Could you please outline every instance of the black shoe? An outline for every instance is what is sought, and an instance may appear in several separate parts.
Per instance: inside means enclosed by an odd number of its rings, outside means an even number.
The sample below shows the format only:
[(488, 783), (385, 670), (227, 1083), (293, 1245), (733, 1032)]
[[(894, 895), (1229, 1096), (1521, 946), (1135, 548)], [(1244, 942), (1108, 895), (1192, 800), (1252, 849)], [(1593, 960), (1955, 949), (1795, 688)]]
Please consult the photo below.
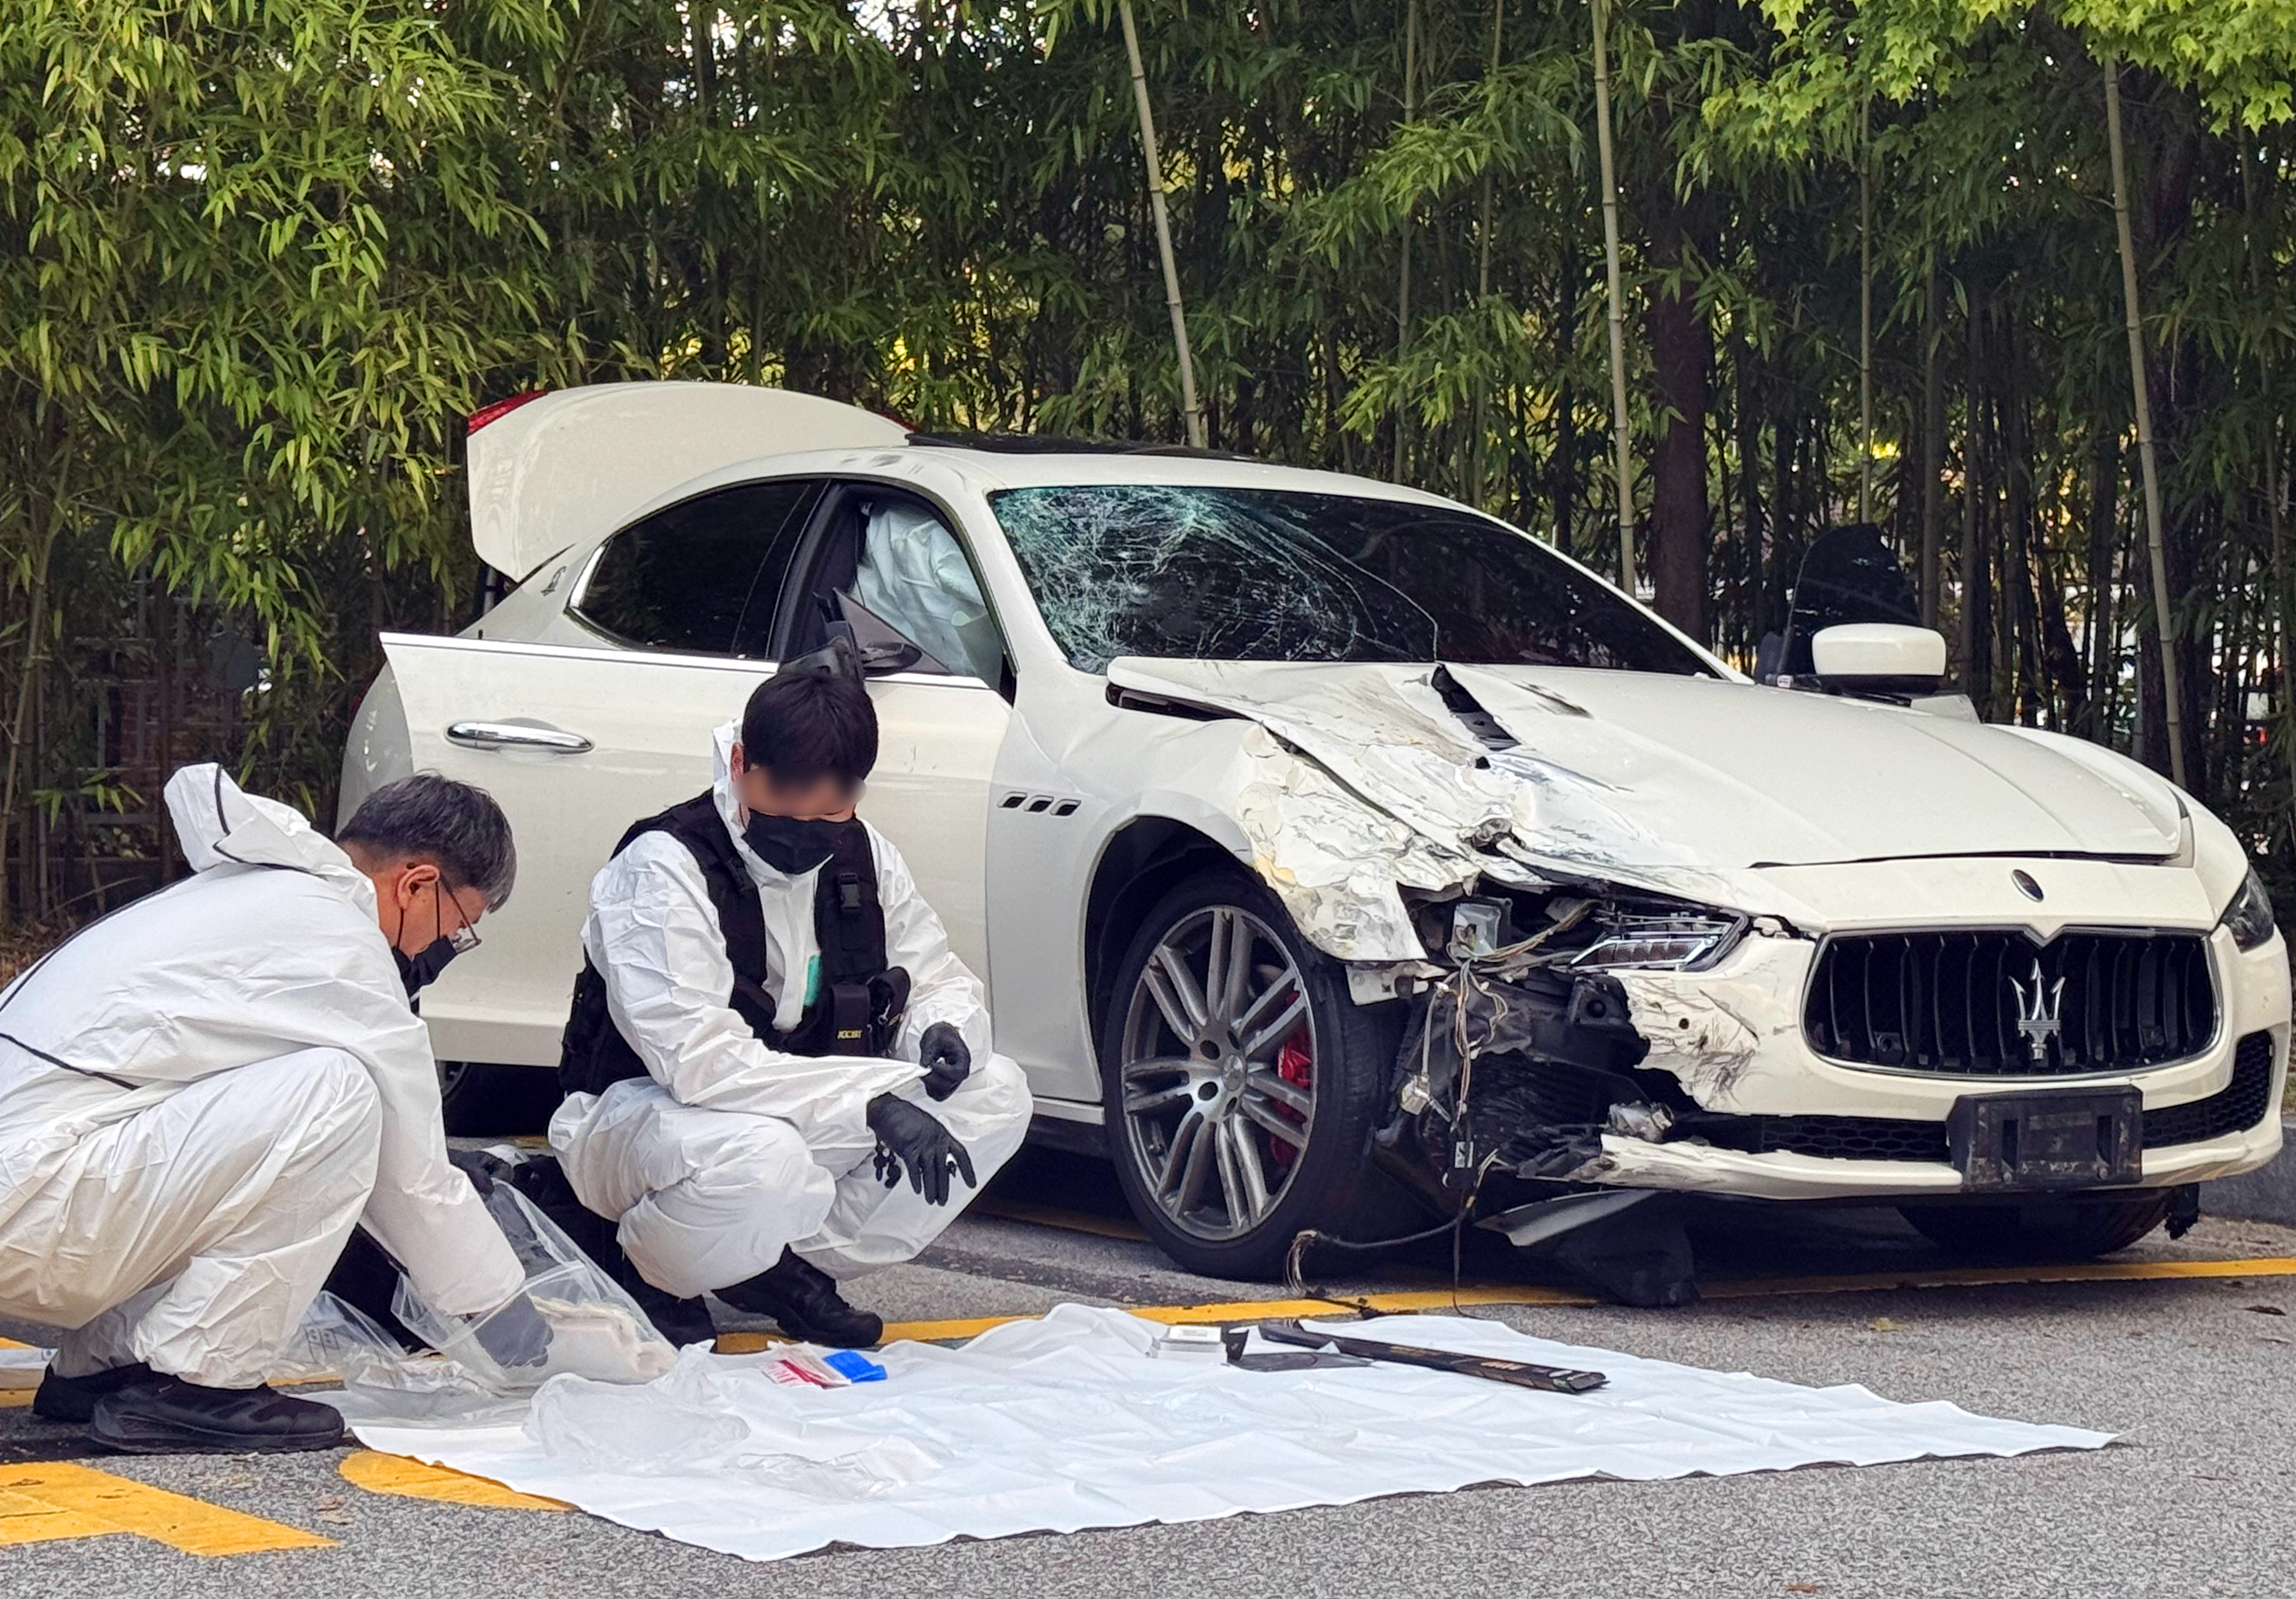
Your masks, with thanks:
[(340, 1414), (327, 1406), (280, 1394), (266, 1385), (242, 1390), (205, 1387), (174, 1377), (155, 1374), (102, 1398), (94, 1406), (90, 1434), (98, 1446), (116, 1452), (137, 1455), (282, 1453), (332, 1448), (344, 1442)]
[(833, 1278), (785, 1250), (776, 1265), (742, 1283), (718, 1291), (721, 1299), (742, 1310), (773, 1317), (783, 1331), (799, 1341), (843, 1348), (867, 1348), (878, 1343), (884, 1325), (879, 1316), (855, 1308), (843, 1299)]
[(152, 1376), (150, 1367), (138, 1362), (75, 1377), (62, 1377), (51, 1365), (44, 1374), (30, 1405), (35, 1414), (45, 1421), (83, 1425), (91, 1422), (98, 1399), (127, 1385)]

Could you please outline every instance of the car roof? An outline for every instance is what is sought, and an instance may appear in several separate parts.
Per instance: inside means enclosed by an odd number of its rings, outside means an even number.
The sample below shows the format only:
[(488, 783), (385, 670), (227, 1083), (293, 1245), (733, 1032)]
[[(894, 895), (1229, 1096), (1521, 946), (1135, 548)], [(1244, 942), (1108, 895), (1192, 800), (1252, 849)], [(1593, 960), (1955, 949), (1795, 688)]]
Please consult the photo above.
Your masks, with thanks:
[(1009, 488), (1103, 485), (1242, 488), (1269, 491), (1348, 496), (1450, 507), (1456, 503), (1418, 489), (1340, 472), (1273, 464), (1246, 459), (1150, 449), (999, 450), (923, 439), (896, 449), (845, 449), (760, 456), (704, 474), (668, 498), (750, 477), (809, 472), (904, 476), (926, 463), (987, 495)]

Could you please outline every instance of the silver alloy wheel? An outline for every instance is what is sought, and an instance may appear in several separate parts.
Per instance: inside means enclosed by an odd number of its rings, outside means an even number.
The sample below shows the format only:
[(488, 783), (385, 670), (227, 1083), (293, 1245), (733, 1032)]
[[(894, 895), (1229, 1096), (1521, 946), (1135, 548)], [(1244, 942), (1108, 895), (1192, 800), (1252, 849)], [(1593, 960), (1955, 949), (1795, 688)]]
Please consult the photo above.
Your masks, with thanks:
[[(1168, 929), (1140, 972), (1126, 1013), (1119, 1070), (1123, 1114), (1135, 1168), (1163, 1214), (1185, 1233), (1207, 1240), (1234, 1239), (1256, 1228), (1283, 1197), (1305, 1157), (1313, 1121), (1312, 1066), (1318, 1060), (1312, 1011), (1296, 964), (1267, 924), (1242, 908), (1216, 905), (1193, 913)], [(1286, 1079), (1282, 1062), (1285, 1044), (1304, 1031), (1308, 1084)]]

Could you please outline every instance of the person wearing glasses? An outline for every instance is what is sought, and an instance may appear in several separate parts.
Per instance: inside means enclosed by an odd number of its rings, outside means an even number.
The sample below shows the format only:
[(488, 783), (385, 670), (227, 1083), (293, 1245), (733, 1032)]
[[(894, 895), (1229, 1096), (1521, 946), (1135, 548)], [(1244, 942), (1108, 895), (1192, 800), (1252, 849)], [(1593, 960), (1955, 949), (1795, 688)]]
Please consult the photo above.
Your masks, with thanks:
[(128, 1453), (268, 1452), (324, 1448), (342, 1441), (338, 1413), (264, 1385), (271, 1356), (299, 1323), (356, 1226), (364, 1226), (441, 1312), (473, 1317), (496, 1358), (531, 1365), (545, 1358), (550, 1331), (526, 1296), (520, 1261), (446, 1148), (436, 1064), (412, 994), (476, 938), (475, 924), (510, 895), (516, 862), (508, 820), (483, 791), (433, 775), (412, 776), (374, 790), (331, 843), (290, 807), (242, 792), (217, 766), (201, 764), (172, 776), (165, 798), (193, 875), (86, 927), (0, 992), (0, 1315), (65, 1329), (33, 1405), (43, 1418), (86, 1424), (99, 1446)]
[(994, 1053), (983, 985), (957, 955), (895, 846), (855, 814), (879, 746), (876, 715), (848, 644), (784, 665), (750, 695), (740, 721), (718, 729), (713, 789), (632, 826), (594, 881), (560, 1073), (567, 1093), (549, 1135), (572, 1195), (614, 1228), (591, 1252), (625, 1256), (639, 1282), (621, 1274), (662, 1332), (682, 1345), (711, 1336), (705, 1292), (775, 1322), (793, 1338), (856, 1348), (877, 1341), (882, 1320), (843, 1300), (840, 1281), (914, 1258), (1020, 1145), (1032, 1103), (1017, 1063)]

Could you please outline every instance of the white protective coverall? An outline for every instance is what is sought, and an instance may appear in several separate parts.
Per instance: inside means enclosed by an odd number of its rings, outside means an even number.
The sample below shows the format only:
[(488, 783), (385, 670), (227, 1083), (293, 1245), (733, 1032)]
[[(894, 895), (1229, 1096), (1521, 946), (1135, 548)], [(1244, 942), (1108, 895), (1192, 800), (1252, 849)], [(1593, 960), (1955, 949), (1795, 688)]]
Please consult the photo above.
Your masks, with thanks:
[(0, 994), (0, 1313), (68, 1329), (55, 1366), (71, 1377), (135, 1361), (209, 1387), (251, 1388), (320, 1289), (354, 1225), (363, 1222), (442, 1312), (473, 1315), (502, 1305), (524, 1284), (520, 1264), (466, 1177), (447, 1161), (435, 1061), (377, 922), (373, 882), (291, 808), (241, 792), (215, 766), (176, 772), (165, 796), (193, 876), (118, 911), (61, 947)]
[[(785, 1248), (840, 1279), (913, 1259), (954, 1218), (971, 1193), (957, 1177), (947, 1206), (931, 1206), (904, 1180), (889, 1190), (875, 1174), (866, 1105), (891, 1090), (924, 1106), (964, 1145), (983, 1185), (1021, 1144), (1032, 1107), (1023, 1072), (1013, 1060), (994, 1054), (982, 984), (955, 954), (896, 848), (871, 828), (889, 962), (911, 974), (910, 1001), (890, 1058), (783, 1054), (756, 1037), (728, 1001), (734, 972), (702, 871), (685, 845), (664, 832), (641, 835), (595, 875), (582, 940), (605, 980), (611, 1015), (651, 1074), (566, 1099), (551, 1123), (550, 1138), (574, 1193), (596, 1213), (619, 1218), (619, 1242), (644, 1276), (684, 1298), (738, 1283), (775, 1265)], [(769, 867), (743, 843), (728, 758), (738, 732), (731, 722), (717, 730), (715, 800), (761, 898), (776, 1027), (797, 1026), (818, 949), (813, 910), (816, 872), (793, 877)], [(958, 1028), (972, 1054), (972, 1075), (946, 1102), (928, 1099), (917, 1060), (922, 1033), (942, 1021)]]

